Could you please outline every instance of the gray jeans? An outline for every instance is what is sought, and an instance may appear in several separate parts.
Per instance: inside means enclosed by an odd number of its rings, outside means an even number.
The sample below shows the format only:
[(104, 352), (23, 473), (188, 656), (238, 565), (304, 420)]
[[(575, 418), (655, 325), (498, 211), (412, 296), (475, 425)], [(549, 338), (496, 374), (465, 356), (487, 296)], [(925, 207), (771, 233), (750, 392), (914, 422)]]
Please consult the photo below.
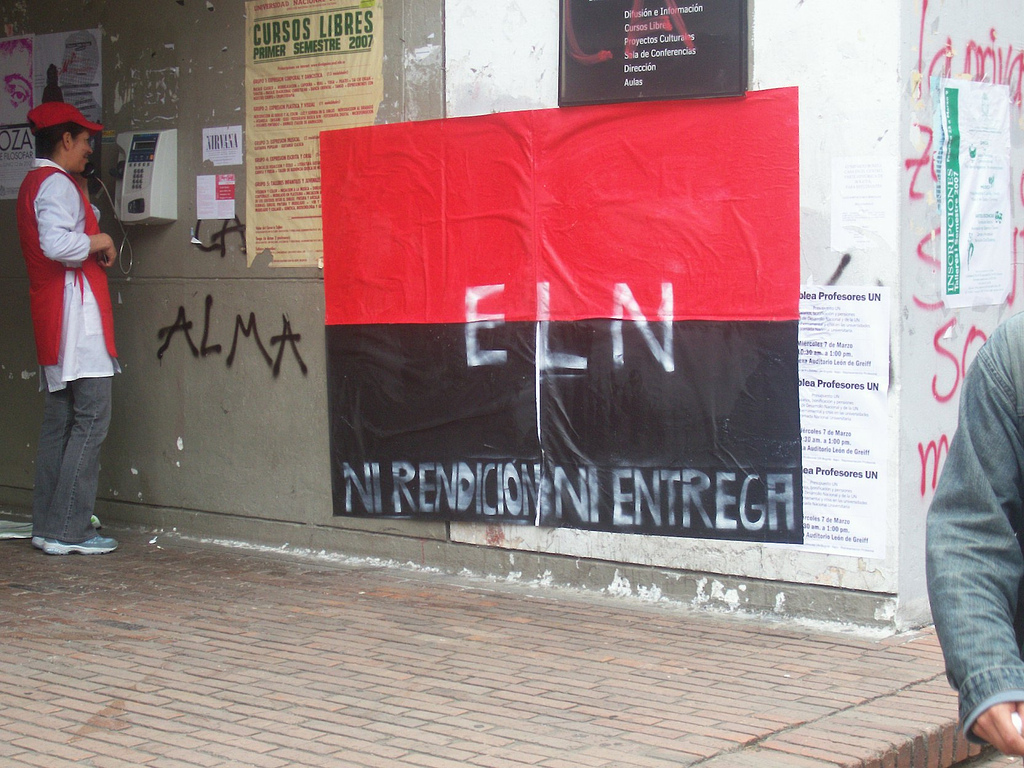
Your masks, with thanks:
[(93, 537), (95, 532), (91, 524), (98, 484), (100, 447), (107, 433), (111, 414), (111, 391), (112, 377), (78, 379), (69, 383), (65, 389), (55, 392), (47, 392), (36, 460), (35, 486), (33, 496), (33, 535), (69, 543), (80, 543)]

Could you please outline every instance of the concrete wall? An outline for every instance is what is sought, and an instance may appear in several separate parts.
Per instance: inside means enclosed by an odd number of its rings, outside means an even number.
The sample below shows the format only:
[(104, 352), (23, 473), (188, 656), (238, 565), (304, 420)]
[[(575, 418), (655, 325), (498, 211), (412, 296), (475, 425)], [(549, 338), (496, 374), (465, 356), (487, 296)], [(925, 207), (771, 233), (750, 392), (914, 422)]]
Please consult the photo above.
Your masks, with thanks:
[[(830, 249), (831, 163), (834, 156), (869, 156), (899, 163), (899, 62), (900, 30), (898, 6), (880, 0), (864, 3), (798, 3), (757, 0), (750, 3), (751, 19), (750, 89), (757, 90), (796, 85), (800, 86), (802, 281), (823, 284), (836, 270), (843, 256)], [(896, 609), (897, 572), (896, 515), (891, 513), (886, 559), (876, 560), (806, 553), (794, 548), (691, 539), (675, 539), (522, 527), (486, 528), (470, 525), (452, 525), (452, 538), (478, 545), (493, 544), (526, 551), (542, 551), (570, 557), (643, 564), (652, 568), (640, 577), (652, 580), (629, 585), (633, 592), (649, 593), (664, 587), (656, 578), (659, 569), (696, 571), (691, 583), (694, 601), (744, 607), (792, 606), (811, 600), (824, 612), (829, 598), (809, 597), (801, 585), (836, 587), (863, 598), (855, 610), (844, 600), (842, 611), (854, 611), (859, 619), (893, 620)], [(532, 30), (557, 30), (558, 8), (543, 0), (519, 0), (505, 4), (501, 13), (481, 13), (473, 0), (446, 0), (447, 96), (449, 115), (557, 106), (557, 46), (538, 44)], [(855, 255), (842, 279), (849, 285), (899, 285), (895, 232), (890, 245)], [(895, 510), (898, 473), (890, 472), (890, 510)], [(892, 205), (897, 206), (897, 189), (891, 189)], [(898, 409), (893, 401), (893, 424)]]
[[(124, 373), (115, 380), (115, 413), (101, 477), (100, 511), (112, 520), (209, 536), (366, 554), (429, 565), (724, 606), (904, 626), (928, 621), (923, 583), (922, 526), (933, 478), (930, 464), (923, 475), (919, 450), (951, 433), (955, 420), (955, 391), (976, 339), (972, 327), (988, 332), (1015, 306), (955, 313), (929, 308), (939, 290), (933, 266), (918, 254), (918, 242), (938, 223), (926, 199), (929, 167), (921, 164), (931, 110), (917, 75), (951, 39), (951, 64), (961, 72), (971, 40), (1007, 54), (1004, 72), (1020, 92), (1020, 67), (1008, 63), (1024, 35), (1009, 0), (976, 2), (829, 3), (800, 0), (751, 0), (750, 88), (801, 87), (802, 282), (820, 285), (836, 272), (843, 255), (830, 250), (831, 162), (837, 156), (870, 156), (898, 166), (898, 183), (890, 192), (903, 224), (891, 242), (852, 253), (839, 284), (890, 286), (893, 300), (886, 557), (879, 560), (805, 553), (797, 548), (513, 527), (348, 520), (331, 516), (327, 442), (322, 283), (317, 270), (270, 269), (265, 255), (247, 270), (240, 235), (228, 234), (224, 252), (204, 252), (189, 243), (195, 220), (193, 178), (204, 169), (199, 151), (202, 128), (244, 123), (244, 1), (88, 0), (82, 5), (34, 0), (0, 7), (6, 35), (103, 28), (104, 122), (109, 129), (177, 127), (179, 131), (179, 221), (171, 226), (130, 229), (135, 261), (130, 276), (116, 276), (111, 285)], [(547, 0), (512, 0), (484, 5), (474, 0), (385, 0), (385, 93), (377, 120), (389, 122), (556, 106), (558, 4)], [(10, 245), (0, 255), (0, 300), (7, 309), (0, 341), (0, 397), (5, 403), (0, 444), (0, 504), (27, 505), (41, 399), (28, 320), (27, 281), (15, 243), (13, 202), (0, 202), (0, 236)], [(241, 337), (232, 366), (227, 364), (236, 321), (251, 315), (271, 356), (283, 355), (276, 375), (250, 339)], [(182, 311), (199, 354), (193, 354), (182, 330), (176, 330), (161, 359), (157, 353)], [(237, 174), (238, 210), (244, 212), (244, 167), (223, 169)], [(286, 324), (297, 337), (293, 346), (270, 345)], [(1020, 122), (1014, 128), (1015, 168), (1020, 171)], [(218, 228), (206, 222), (199, 231), (205, 243)], [(103, 165), (110, 166), (113, 146), (106, 144)]]
[[(76, 4), (35, 0), (0, 7), (6, 35), (102, 28), (104, 123), (112, 131), (176, 127), (179, 132), (179, 220), (172, 225), (129, 227), (134, 261), (128, 277), (113, 270), (111, 287), (123, 374), (115, 378), (115, 411), (103, 458), (99, 508), (108, 518), (220, 536), (310, 545), (324, 526), (328, 536), (348, 525), (332, 516), (328, 463), (322, 278), (318, 269), (271, 269), (265, 254), (248, 270), (241, 234), (227, 234), (223, 251), (204, 252), (190, 242), (195, 224), (195, 175), (215, 171), (201, 160), (202, 128), (244, 123), (244, 44), (246, 3), (242, 0), (160, 0), (157, 4), (99, 0)], [(7, 246), (0, 255), (0, 299), (5, 307), (5, 332), (0, 337), (0, 396), (4, 403), (0, 448), (0, 500), (24, 505), (30, 497), (36, 437), (42, 402), (28, 317), (27, 278), (17, 245), (13, 200), (0, 202), (0, 233)], [(437, 2), (409, 0), (385, 4), (385, 99), (379, 112), (382, 121), (436, 118), (443, 114), (440, 7)], [(276, 374), (252, 339), (240, 334), (234, 360), (228, 365), (237, 316), (247, 323), (251, 312), (264, 347), (281, 364)], [(228, 167), (218, 171), (236, 173), (239, 217), (245, 219), (245, 167)], [(191, 325), (189, 336), (200, 354), (193, 354), (184, 330), (175, 330), (161, 358), (158, 353), (181, 312)], [(404, 526), (403, 534), (445, 538), (445, 526)], [(112, 191), (108, 170), (115, 158), (113, 143), (104, 142), (101, 168)], [(98, 199), (106, 230), (121, 241), (107, 204)], [(198, 235), (208, 245), (221, 222), (202, 222)], [(271, 344), (286, 324), (295, 337), (294, 344)]]
[[(900, 269), (902, 280), (894, 342), (900, 350), (902, 376), (898, 380), (898, 396), (903, 404), (897, 457), (902, 471), (898, 508), (900, 553), (898, 589), (908, 611), (923, 612), (923, 547), (925, 515), (934, 490), (938, 467), (955, 429), (959, 395), (964, 373), (981, 344), (1000, 322), (1023, 308), (1019, 255), (1024, 233), (1024, 214), (1021, 209), (1024, 178), (1024, 114), (1021, 110), (1021, 91), (1024, 68), (1024, 23), (1018, 3), (1002, 0), (965, 3), (948, 0), (920, 0), (904, 3), (902, 15), (900, 143), (900, 203), (901, 212)], [(1014, 104), (1011, 119), (1015, 280), (1013, 290), (1004, 305), (956, 310), (943, 309), (939, 300), (941, 274), (938, 241), (933, 238), (940, 224), (936, 207), (931, 162), (932, 101), (929, 95), (930, 75), (957, 77), (966, 74), (972, 79), (1008, 85)]]

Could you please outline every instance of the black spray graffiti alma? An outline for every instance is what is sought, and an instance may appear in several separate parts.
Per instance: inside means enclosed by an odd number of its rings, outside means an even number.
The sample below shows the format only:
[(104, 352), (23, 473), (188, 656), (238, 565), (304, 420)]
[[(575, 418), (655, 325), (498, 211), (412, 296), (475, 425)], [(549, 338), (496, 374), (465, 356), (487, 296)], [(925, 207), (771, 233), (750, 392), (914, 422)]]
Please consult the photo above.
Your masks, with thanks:
[[(239, 337), (252, 341), (271, 370), (275, 378), (280, 375), (282, 361), (286, 347), (290, 349), (303, 375), (307, 375), (308, 369), (299, 352), (298, 345), (302, 338), (301, 334), (295, 333), (287, 316), (282, 313), (282, 329), (280, 334), (271, 337), (269, 341), (271, 349), (277, 346), (276, 357), (272, 357), (260, 337), (255, 313), (251, 311), (246, 322), (239, 313), (235, 317), (231, 346), (226, 359), (226, 365), (230, 368), (234, 362), (238, 349)], [(196, 346), (191, 334), (194, 324), (188, 317), (184, 306), (179, 306), (175, 320), (171, 325), (160, 328), (157, 335), (162, 344), (157, 351), (157, 358), (162, 361), (174, 338), (180, 333), (193, 357), (203, 357), (222, 354), (222, 344), (210, 342), (211, 311), (215, 300), (208, 294), (205, 299), (203, 330), (200, 345)]]

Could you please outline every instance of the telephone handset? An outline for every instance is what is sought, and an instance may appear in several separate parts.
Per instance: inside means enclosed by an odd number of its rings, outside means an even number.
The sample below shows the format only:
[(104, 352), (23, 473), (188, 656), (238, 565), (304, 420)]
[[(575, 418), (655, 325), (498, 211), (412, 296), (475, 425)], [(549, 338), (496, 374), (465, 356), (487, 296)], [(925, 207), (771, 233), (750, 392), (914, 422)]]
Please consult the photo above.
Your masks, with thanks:
[(81, 174), (86, 179), (92, 193), (92, 185), (94, 184), (103, 191), (111, 207), (115, 209), (115, 221), (117, 221), (122, 234), (122, 241), (118, 253), (118, 263), (123, 274), (128, 275), (133, 265), (133, 250), (122, 222), (116, 214), (116, 206), (106, 186), (98, 174), (98, 169), (91, 161), (87, 161)]
[(123, 133), (116, 136), (119, 156), (118, 170), (122, 171), (116, 187), (114, 206), (117, 218), (125, 223), (155, 224), (172, 222), (177, 219), (177, 129)]

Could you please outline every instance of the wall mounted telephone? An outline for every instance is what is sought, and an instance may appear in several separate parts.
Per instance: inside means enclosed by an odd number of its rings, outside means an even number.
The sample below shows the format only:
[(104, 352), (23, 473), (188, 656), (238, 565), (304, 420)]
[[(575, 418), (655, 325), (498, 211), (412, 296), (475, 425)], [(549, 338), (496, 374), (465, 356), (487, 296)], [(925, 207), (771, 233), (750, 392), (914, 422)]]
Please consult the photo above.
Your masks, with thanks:
[(125, 223), (155, 224), (172, 222), (177, 219), (177, 129), (141, 131), (119, 134), (116, 139), (119, 154), (118, 169), (123, 171), (116, 188), (114, 205), (117, 218)]

